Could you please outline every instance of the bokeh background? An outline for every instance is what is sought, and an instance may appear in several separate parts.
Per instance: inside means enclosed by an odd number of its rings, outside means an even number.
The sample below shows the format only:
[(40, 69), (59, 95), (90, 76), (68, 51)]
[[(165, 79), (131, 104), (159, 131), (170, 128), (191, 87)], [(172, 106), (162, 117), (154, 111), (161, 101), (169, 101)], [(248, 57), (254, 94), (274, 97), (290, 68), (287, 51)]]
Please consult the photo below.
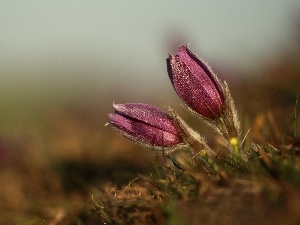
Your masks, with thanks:
[[(190, 47), (212, 65), (224, 70), (236, 70), (240, 73), (225, 73), (232, 76), (254, 75), (264, 69), (260, 62), (277, 60), (273, 57), (283, 48), (294, 48), (291, 42), (294, 38), (295, 22), (300, 6), (297, 0), (282, 1), (278, 0), (270, 1), (190, 1), (186, 2), (176, 1), (149, 2), (145, 1), (67, 1), (6, 1), (0, 2), (0, 52), (1, 80), (0, 84), (1, 114), (17, 115), (31, 114), (42, 105), (72, 100), (93, 101), (98, 105), (107, 106), (113, 101), (147, 101), (147, 98), (174, 97), (166, 72), (165, 59), (168, 53), (175, 53), (180, 43), (191, 43)], [(134, 98), (121, 98), (125, 95), (133, 96)]]
[[(88, 218), (88, 197), (92, 191), (109, 183), (122, 184), (135, 176), (128, 172), (147, 170), (153, 155), (117, 135), (104, 125), (107, 121), (107, 114), (112, 112), (112, 102), (144, 102), (161, 106), (169, 105), (184, 114), (184, 110), (169, 81), (166, 71), (165, 58), (170, 54), (176, 53), (178, 45), (190, 42), (190, 48), (207, 61), (222, 79), (228, 81), (241, 114), (246, 115), (248, 126), (251, 126), (251, 117), (266, 110), (287, 108), (286, 120), (279, 119), (278, 123), (286, 123), (292, 116), (296, 93), (299, 88), (300, 5), (298, 0), (208, 1), (78, 1), (33, 1), (1, 0), (0, 6), (0, 179), (2, 184), (0, 188), (0, 217), (8, 224), (48, 221), (58, 217), (70, 221), (75, 218)], [(185, 115), (190, 123), (194, 118)]]

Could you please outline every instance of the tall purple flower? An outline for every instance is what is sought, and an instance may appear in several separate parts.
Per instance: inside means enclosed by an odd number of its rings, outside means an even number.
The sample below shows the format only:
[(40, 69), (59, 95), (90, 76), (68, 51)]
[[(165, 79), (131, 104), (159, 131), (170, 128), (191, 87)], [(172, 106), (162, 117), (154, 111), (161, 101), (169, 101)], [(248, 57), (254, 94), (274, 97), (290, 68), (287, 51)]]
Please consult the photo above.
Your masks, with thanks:
[(190, 50), (187, 46), (181, 45), (178, 50), (177, 55), (169, 55), (169, 58), (167, 58), (167, 67), (169, 76), (175, 90), (180, 98), (185, 102), (188, 107), (202, 116), (202, 117), (214, 120), (215, 119), (221, 116), (224, 109), (224, 94), (222, 90), (221, 84), (209, 67), (192, 52)]
[(115, 128), (124, 136), (129, 139), (142, 144), (157, 147), (170, 147), (174, 146), (183, 142), (183, 139), (180, 133), (175, 126), (171, 117), (167, 114), (163, 112), (159, 109), (153, 106), (147, 104), (137, 103), (128, 103), (126, 104), (114, 104), (115, 112), (114, 114), (109, 114), (110, 121), (109, 123)]

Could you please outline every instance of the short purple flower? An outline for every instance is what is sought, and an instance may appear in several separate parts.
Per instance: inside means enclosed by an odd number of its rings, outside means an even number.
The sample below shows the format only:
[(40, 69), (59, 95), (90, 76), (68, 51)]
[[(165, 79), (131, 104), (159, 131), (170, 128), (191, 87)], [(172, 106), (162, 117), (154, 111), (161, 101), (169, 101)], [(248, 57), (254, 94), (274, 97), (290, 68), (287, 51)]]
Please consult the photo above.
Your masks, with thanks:
[(188, 107), (199, 114), (205, 118), (211, 119), (213, 120), (220, 117), (223, 111), (224, 107), (224, 95), (219, 81), (209, 67), (192, 52), (190, 50), (187, 46), (181, 45), (178, 50), (177, 55), (169, 55), (169, 58), (167, 58), (167, 67), (169, 76), (175, 90), (180, 98), (185, 102)]
[(158, 147), (170, 147), (182, 143), (183, 139), (181, 135), (175, 126), (171, 117), (167, 114), (163, 112), (159, 109), (153, 106), (147, 104), (137, 103), (128, 103), (126, 104), (114, 104), (115, 112), (114, 114), (109, 114), (110, 121), (109, 123), (121, 133), (121, 134), (129, 139), (142, 144), (147, 145)]

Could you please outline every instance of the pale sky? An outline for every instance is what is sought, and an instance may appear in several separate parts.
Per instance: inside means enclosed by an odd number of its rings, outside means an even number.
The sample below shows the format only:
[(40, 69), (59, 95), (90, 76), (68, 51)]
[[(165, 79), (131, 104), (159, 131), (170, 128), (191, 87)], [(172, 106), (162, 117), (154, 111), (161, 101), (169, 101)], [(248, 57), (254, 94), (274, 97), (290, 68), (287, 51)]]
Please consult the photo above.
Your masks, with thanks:
[(75, 0), (18, 0), (0, 0), (0, 46), (1, 86), (8, 85), (23, 85), (29, 82), (33, 87), (53, 82), (62, 88), (76, 79), (84, 79), (95, 88), (105, 88), (114, 84), (118, 86), (139, 83), (141, 88), (147, 87), (149, 83), (156, 84), (167, 82), (165, 59), (169, 53), (176, 53), (174, 47), (184, 42), (191, 43), (190, 47), (200, 56), (208, 62), (212, 61), (232, 66), (238, 69), (249, 68), (252, 64), (254, 59), (258, 60), (271, 57), (275, 50), (286, 44), (286, 40), (290, 37), (293, 26), (292, 21), (295, 11), (300, 7), (299, 0), (248, 0), (238, 1), (234, 0), (190, 1), (168, 0), (161, 1), (123, 0), (116, 1), (90, 0), (85, 1)]

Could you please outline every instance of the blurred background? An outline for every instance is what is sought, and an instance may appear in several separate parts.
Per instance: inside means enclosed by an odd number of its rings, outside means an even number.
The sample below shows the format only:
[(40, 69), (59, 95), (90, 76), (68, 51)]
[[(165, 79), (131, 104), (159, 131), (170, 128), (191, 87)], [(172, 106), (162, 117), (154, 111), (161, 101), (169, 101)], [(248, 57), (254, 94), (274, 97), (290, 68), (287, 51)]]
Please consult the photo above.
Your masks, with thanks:
[[(175, 54), (179, 45), (183, 43), (190, 43), (190, 48), (209, 63), (222, 80), (227, 80), (235, 98), (241, 114), (247, 118), (270, 109), (286, 109), (291, 110), (286, 119), (277, 123), (284, 123), (292, 117), (292, 110), (299, 87), (300, 5), (298, 0), (242, 1), (136, 1), (70, 1), (66, 0), (54, 1), (32, 1), (1, 0), (0, 6), (0, 181), (7, 184), (0, 188), (2, 218), (11, 218), (11, 211), (19, 211), (21, 216), (18, 222), (32, 219), (38, 221), (42, 218), (52, 218), (59, 212), (69, 214), (60, 206), (80, 202), (78, 208), (82, 209), (81, 202), (86, 202), (91, 189), (89, 185), (103, 186), (108, 182), (126, 183), (133, 175), (126, 175), (126, 168), (131, 171), (141, 171), (148, 168), (153, 155), (117, 135), (108, 127), (103, 126), (107, 121), (107, 114), (112, 112), (112, 102), (141, 102), (153, 104), (161, 108), (166, 105), (170, 105), (182, 114), (186, 112), (181, 105), (182, 103), (176, 95), (167, 76), (165, 59), (169, 54)], [(195, 121), (190, 118), (186, 115), (187, 121)], [(124, 173), (117, 172), (116, 167)]]
[[(103, 107), (109, 107), (112, 101), (147, 101), (161, 97), (172, 98), (176, 97), (168, 80), (166, 72), (165, 59), (169, 53), (175, 53), (179, 44), (190, 43), (190, 47), (215, 68), (220, 76), (225, 76), (225, 69), (227, 75), (239, 80), (240, 75), (254, 76), (266, 69), (260, 64), (267, 61), (277, 63), (276, 54), (284, 48), (294, 48), (292, 42), (296, 25), (295, 20), (299, 15), (299, 4), (298, 0), (279, 1), (225, 1), (191, 1), (187, 2), (177, 1), (150, 2), (142, 1), (113, 1), (30, 1), (4, 1), (0, 1), (0, 63), (1, 69), (0, 86), (1, 114), (6, 114), (1, 117), (4, 123), (15, 115), (25, 117), (37, 112), (41, 105), (49, 105), (67, 101), (80, 100), (84, 102), (92, 102)], [(164, 101), (164, 106), (169, 101)]]

